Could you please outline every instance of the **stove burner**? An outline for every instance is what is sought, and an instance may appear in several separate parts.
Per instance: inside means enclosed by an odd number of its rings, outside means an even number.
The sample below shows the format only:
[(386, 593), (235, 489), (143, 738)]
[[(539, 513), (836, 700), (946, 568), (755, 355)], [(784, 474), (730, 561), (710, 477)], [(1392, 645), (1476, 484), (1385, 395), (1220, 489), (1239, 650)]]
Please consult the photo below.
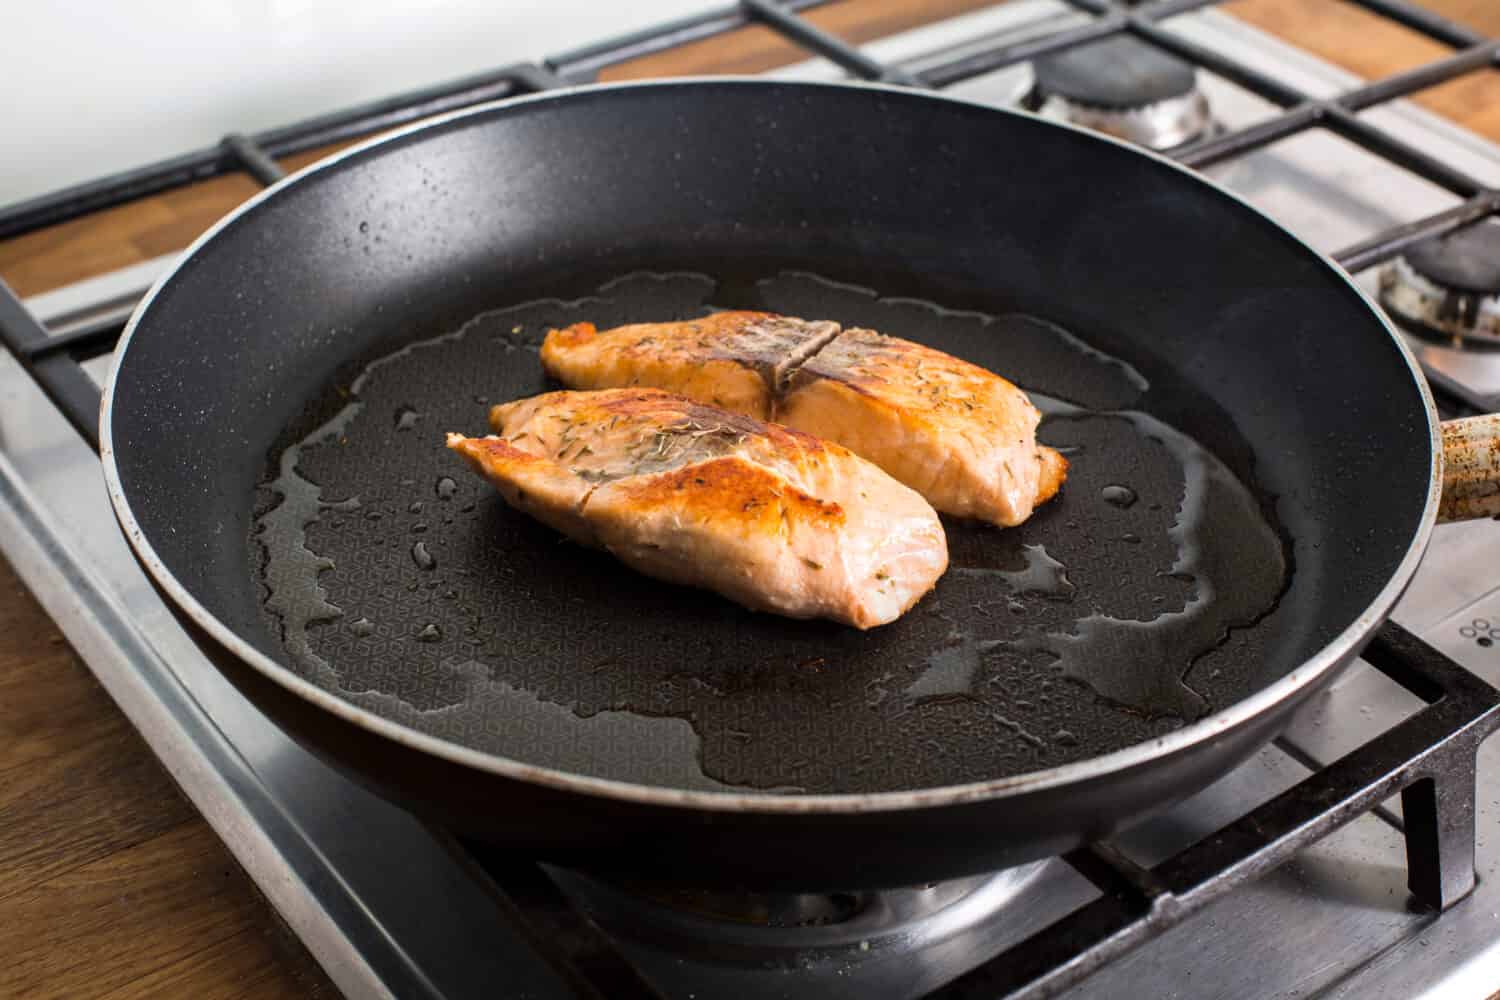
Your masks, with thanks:
[(694, 954), (710, 954), (727, 961), (800, 967), (811, 961), (855, 962), (894, 947), (915, 951), (992, 920), (1047, 864), (1037, 862), (991, 874), (902, 889), (839, 893), (758, 893), (685, 889), (599, 880), (573, 871), (553, 870), (554, 877), (606, 930), (626, 938)]
[(1206, 97), (1198, 87), (1196, 70), (1189, 64), (1135, 38), (1119, 37), (1039, 57), (1033, 61), (1034, 86), (1022, 104), (1032, 110), (1151, 148), (1164, 151), (1212, 133), (1213, 123)]
[(1445, 236), (1423, 242), (1386, 267), (1380, 275), (1380, 302), (1401, 327), (1417, 336), (1458, 348), (1500, 348), (1500, 220), (1489, 219)]

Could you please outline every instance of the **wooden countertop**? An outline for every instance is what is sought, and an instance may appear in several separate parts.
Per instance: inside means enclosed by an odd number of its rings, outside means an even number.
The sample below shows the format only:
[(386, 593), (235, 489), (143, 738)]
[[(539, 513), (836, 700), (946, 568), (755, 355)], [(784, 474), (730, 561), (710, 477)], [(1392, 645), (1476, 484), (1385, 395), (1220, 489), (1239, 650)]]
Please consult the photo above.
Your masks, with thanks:
[[(103, 998), (172, 996), (258, 998), (335, 996), (336, 992), (299, 944), (286, 932), (203, 820), (195, 813), (8, 566), (0, 562), (0, 956), (0, 997)], [(255, 188), (247, 179), (225, 177), (0, 244), (0, 277), (27, 296), (181, 247)], [(1225, 10), (1373, 79), (1446, 54), (1438, 44), (1338, 0), (1232, 0)], [(612, 79), (690, 72), (747, 72), (789, 61), (795, 53), (764, 29), (756, 28), (609, 71)], [(865, 40), (949, 13), (984, 6), (988, 0), (844, 0), (812, 13), (812, 19), (848, 39)], [(1486, 69), (1424, 92), (1418, 102), (1500, 142), (1500, 73)], [(1491, 0), (1424, 0), (1428, 7), (1492, 36), (1500, 36), (1500, 5)], [(291, 168), (312, 160), (311, 154), (288, 161)]]

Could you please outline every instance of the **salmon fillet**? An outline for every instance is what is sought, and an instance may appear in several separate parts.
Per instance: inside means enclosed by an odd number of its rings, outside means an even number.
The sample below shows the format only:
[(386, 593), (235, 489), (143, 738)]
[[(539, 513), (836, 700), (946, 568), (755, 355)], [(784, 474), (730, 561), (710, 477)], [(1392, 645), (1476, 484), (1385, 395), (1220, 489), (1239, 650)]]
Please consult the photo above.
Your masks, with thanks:
[(574, 389), (599, 389), (638, 385), (659, 388), (761, 420), (772, 420), (776, 390), (796, 365), (838, 333), (837, 323), (807, 321), (760, 312), (723, 312), (699, 319), (677, 323), (624, 325), (599, 334), (593, 324), (583, 323), (548, 333), (541, 350), (541, 360), (547, 372)]
[(624, 326), (601, 332), (586, 322), (548, 333), (540, 355), (547, 372), (569, 386), (589, 388), (635, 385), (660, 387), (746, 415), (771, 420), (843, 445), (923, 495), (938, 511), (1007, 526), (1020, 524), (1061, 488), (1068, 465), (1059, 453), (1035, 441), (1040, 414), (1021, 389), (986, 369), (916, 343), (866, 330), (757, 312), (723, 312), (695, 321)]
[(823, 617), (864, 629), (894, 621), (932, 588), (947, 566), (947, 542), (934, 510), (917, 494), (840, 445), (659, 390), (641, 389), (554, 392), (494, 407), (489, 418), (496, 435), (477, 439), (450, 433), (447, 444), (500, 490), (507, 502), (584, 544), (608, 550), (627, 565), (655, 578), (713, 590), (747, 607), (799, 618)]

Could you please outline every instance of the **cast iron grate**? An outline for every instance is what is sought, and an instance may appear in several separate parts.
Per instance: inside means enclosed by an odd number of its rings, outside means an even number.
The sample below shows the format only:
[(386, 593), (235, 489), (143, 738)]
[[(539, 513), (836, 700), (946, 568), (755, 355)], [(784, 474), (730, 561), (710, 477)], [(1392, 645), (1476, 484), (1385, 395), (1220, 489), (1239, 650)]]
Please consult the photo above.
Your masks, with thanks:
[[(267, 185), (283, 176), (277, 158), (378, 132), (447, 111), (593, 79), (609, 66), (758, 23), (860, 79), (938, 89), (1050, 53), (1127, 34), (1227, 79), (1278, 106), (1280, 113), (1255, 125), (1181, 147), (1170, 154), (1188, 166), (1202, 167), (1240, 156), (1313, 128), (1327, 129), (1463, 199), (1447, 210), (1386, 230), (1332, 255), (1349, 272), (1361, 271), (1390, 260), (1412, 245), (1500, 213), (1500, 191), (1380, 129), (1358, 113), (1498, 62), (1500, 39), (1490, 39), (1403, 0), (1349, 0), (1454, 49), (1453, 55), (1326, 99), (1316, 98), (1171, 31), (1170, 17), (1217, 5), (1223, 0), (1063, 0), (1089, 19), (1061, 30), (976, 51), (917, 71), (879, 62), (799, 16), (828, 0), (745, 1), (556, 56), (400, 95), (254, 135), (228, 134), (219, 144), (0, 209), (0, 239), (8, 239), (130, 201), (236, 171)], [(1410, 890), (1420, 905), (1443, 910), (1469, 892), (1474, 884), (1475, 754), (1480, 743), (1500, 726), (1500, 693), (1396, 624), (1386, 623), (1364, 653), (1367, 661), (1424, 702), (1425, 708), (1219, 831), (1150, 869), (1137, 865), (1108, 843), (1090, 844), (1065, 858), (1101, 890), (1098, 898), (936, 991), (936, 998), (1052, 996), (1190, 916), (1230, 890), (1275, 868), (1399, 791), (1402, 797)], [(517, 861), (485, 867), (519, 930), (584, 995), (657, 996), (603, 933), (576, 909), (534, 862)], [(117, 323), (51, 336), (0, 281), (0, 338), (80, 434), (97, 449), (98, 390), (81, 363), (111, 351), (122, 329)]]

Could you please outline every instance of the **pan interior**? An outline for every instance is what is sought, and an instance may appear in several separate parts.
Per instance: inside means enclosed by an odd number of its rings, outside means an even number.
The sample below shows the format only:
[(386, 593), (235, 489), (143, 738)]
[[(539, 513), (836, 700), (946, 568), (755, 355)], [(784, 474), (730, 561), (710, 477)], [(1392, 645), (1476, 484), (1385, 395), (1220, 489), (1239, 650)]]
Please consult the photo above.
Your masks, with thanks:
[[(585, 299), (531, 301), (484, 312), (460, 327), (342, 371), (290, 423), (269, 456), (249, 541), (268, 623), (297, 672), (349, 700), (414, 728), (484, 751), (571, 772), (671, 787), (818, 793), (892, 791), (991, 779), (1083, 759), (1144, 741), (1249, 694), (1296, 661), (1274, 614), (1290, 573), (1287, 541), (1230, 419), (1168, 373), (1136, 369), (1038, 316), (957, 311), (803, 273), (774, 271), (732, 281), (697, 273), (637, 273), (613, 279)], [(713, 594), (651, 581), (512, 510), (442, 446), (444, 432), (484, 433), (488, 405), (559, 387), (543, 375), (536, 353), (546, 329), (582, 320), (607, 325), (690, 318), (716, 308), (759, 308), (868, 327), (928, 344), (998, 371), (1027, 389), (1047, 414), (1040, 436), (1071, 458), (1065, 490), (1019, 529), (1002, 530), (946, 519), (953, 566), (934, 591), (899, 622), (869, 632), (748, 612)]]

